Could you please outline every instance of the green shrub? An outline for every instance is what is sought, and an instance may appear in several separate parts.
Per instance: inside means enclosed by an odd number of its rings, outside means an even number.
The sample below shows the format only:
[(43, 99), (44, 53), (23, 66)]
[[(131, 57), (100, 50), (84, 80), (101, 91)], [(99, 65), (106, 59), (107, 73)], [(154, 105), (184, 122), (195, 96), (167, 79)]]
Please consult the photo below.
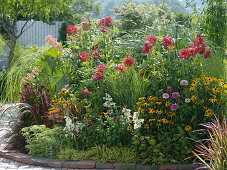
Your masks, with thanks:
[(27, 143), (26, 147), (29, 151), (29, 155), (36, 156), (52, 158), (56, 158), (57, 157), (57, 153), (61, 150), (60, 149), (65, 147), (69, 144), (66, 139), (64, 130), (60, 127), (56, 127), (52, 129), (48, 128), (44, 125), (33, 125), (35, 126), (27, 127), (22, 129), (22, 134), (25, 138)]

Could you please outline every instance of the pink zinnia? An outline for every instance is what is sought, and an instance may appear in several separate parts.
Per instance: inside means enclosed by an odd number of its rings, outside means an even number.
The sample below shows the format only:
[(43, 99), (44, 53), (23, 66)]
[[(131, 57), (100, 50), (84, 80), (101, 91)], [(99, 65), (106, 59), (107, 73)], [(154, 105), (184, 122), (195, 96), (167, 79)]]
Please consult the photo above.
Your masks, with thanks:
[(69, 26), (68, 26), (66, 30), (69, 35), (73, 35), (78, 33), (78, 30), (76, 26), (72, 25), (71, 25)]
[(104, 18), (98, 21), (98, 24), (101, 26), (107, 27), (111, 27), (112, 25), (112, 21), (113, 21), (111, 17), (107, 17), (105, 18)]
[(91, 78), (98, 80), (103, 80), (104, 77), (101, 75), (97, 74), (95, 75)]
[(180, 49), (180, 53), (179, 57), (180, 59), (185, 60), (190, 58), (190, 54), (188, 49), (182, 49), (181, 51)]
[(124, 65), (127, 66), (132, 66), (135, 62), (134, 58), (130, 57), (126, 57), (125, 59), (124, 57)]
[(204, 58), (209, 58), (211, 56), (212, 52), (213, 51), (207, 50), (204, 52)]
[(90, 57), (88, 52), (85, 51), (81, 53), (80, 56), (80, 60), (84, 62), (86, 62)]
[(142, 48), (143, 53), (146, 53), (144, 54), (149, 53), (150, 53), (153, 47), (153, 45), (149, 43), (145, 42), (145, 43)]
[(121, 72), (124, 73), (127, 71), (127, 68), (121, 65), (117, 65), (116, 68), (117, 69)]
[(167, 99), (169, 98), (169, 94), (167, 93), (163, 93), (162, 96), (162, 98)]
[(106, 69), (106, 65), (105, 64), (101, 64), (97, 67), (96, 72), (102, 72)]
[(186, 80), (181, 80), (180, 83), (180, 85), (185, 86), (189, 85), (188, 84), (188, 81)]
[(166, 36), (164, 38), (163, 36), (162, 43), (164, 44), (164, 48), (168, 50), (169, 50), (169, 48), (174, 46), (174, 44), (171, 38)]
[(90, 95), (90, 92), (87, 90), (83, 90), (82, 89), (81, 94), (86, 95)]
[(148, 41), (152, 44), (154, 44), (157, 40), (156, 36), (152, 35), (150, 36), (149, 36), (145, 39)]
[(179, 109), (179, 104), (175, 103), (176, 104), (172, 104), (171, 107), (170, 105), (171, 111), (175, 111), (175, 110)]

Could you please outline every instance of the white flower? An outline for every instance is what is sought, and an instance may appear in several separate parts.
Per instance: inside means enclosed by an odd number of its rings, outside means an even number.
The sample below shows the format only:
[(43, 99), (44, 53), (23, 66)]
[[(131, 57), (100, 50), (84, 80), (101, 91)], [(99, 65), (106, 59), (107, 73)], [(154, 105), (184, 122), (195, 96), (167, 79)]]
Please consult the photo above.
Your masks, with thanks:
[(186, 98), (185, 101), (185, 103), (190, 103), (191, 101), (191, 99), (190, 98)]

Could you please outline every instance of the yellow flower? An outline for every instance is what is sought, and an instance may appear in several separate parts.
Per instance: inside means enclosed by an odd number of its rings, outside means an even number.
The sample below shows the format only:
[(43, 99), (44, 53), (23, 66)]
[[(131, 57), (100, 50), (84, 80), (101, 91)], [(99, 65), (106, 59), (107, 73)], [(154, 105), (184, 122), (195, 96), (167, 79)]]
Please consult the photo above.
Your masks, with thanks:
[(149, 122), (152, 122), (156, 120), (157, 119), (149, 119)]
[(204, 85), (208, 85), (212, 82), (210, 81), (204, 81), (203, 83)]
[(196, 87), (195, 85), (191, 85), (189, 89), (189, 90), (193, 91), (197, 88)]
[(213, 109), (207, 108), (205, 111), (205, 116), (208, 116), (209, 117), (214, 115), (213, 111), (211, 110)]
[(165, 105), (167, 107), (168, 107), (172, 104), (170, 102), (166, 102)]
[(212, 98), (214, 99), (209, 99), (209, 101), (213, 103), (218, 101), (217, 100), (216, 98)]
[(191, 100), (194, 101), (198, 98), (196, 97), (198, 96), (194, 95), (192, 97), (191, 95)]
[(184, 129), (186, 131), (191, 131), (192, 129), (193, 128), (189, 125), (187, 126), (185, 126)]
[(159, 100), (157, 99), (159, 98), (150, 96), (146, 99), (151, 100)]
[(225, 84), (224, 83), (223, 88), (227, 89), (227, 84)]
[(145, 100), (147, 98), (144, 97), (140, 97), (139, 100)]
[(158, 114), (162, 114), (164, 112), (161, 110), (156, 110), (157, 115)]
[(165, 125), (166, 124), (170, 122), (166, 119), (164, 118), (163, 117), (162, 121)]
[(154, 104), (160, 105), (163, 103), (161, 102), (157, 102)]
[(142, 105), (146, 106), (150, 106), (152, 104), (148, 103), (145, 103)]
[(131, 125), (127, 127), (128, 132), (129, 131), (132, 131), (133, 129), (133, 127)]
[(136, 105), (141, 105), (143, 103), (141, 102), (137, 102)]
[(211, 89), (213, 93), (217, 93), (220, 92), (220, 88), (213, 88)]
[(52, 98), (51, 101), (53, 103), (57, 102), (58, 100), (56, 98)]
[(64, 96), (65, 95), (67, 95), (69, 93), (68, 90), (61, 90), (59, 93)]
[(149, 107), (148, 112), (152, 114), (157, 112), (152, 108), (150, 108)]

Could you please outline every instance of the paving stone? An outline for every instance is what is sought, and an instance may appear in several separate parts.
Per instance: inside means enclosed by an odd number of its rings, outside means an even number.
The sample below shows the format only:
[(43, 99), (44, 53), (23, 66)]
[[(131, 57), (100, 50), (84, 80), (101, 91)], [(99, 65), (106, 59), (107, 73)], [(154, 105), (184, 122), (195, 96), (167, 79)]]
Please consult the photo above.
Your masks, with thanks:
[(50, 159), (47, 165), (50, 167), (55, 168), (62, 168), (62, 165), (65, 161), (56, 160), (52, 159), (53, 160)]
[(162, 165), (158, 167), (158, 170), (178, 170), (178, 166), (176, 165)]
[(123, 163), (115, 163), (114, 165), (115, 169), (125, 169), (132, 170), (136, 169), (136, 164), (134, 163), (127, 163), (129, 164)]
[(62, 168), (68, 168), (77, 169), (75, 168), (84, 169), (82, 168), (86, 169), (86, 168), (90, 169), (95, 168), (96, 164), (96, 162), (94, 161), (87, 161), (83, 160), (81, 161), (66, 161), (62, 164)]
[(188, 164), (186, 165), (178, 165), (178, 170), (193, 170), (198, 167), (191, 165), (193, 164)]
[(137, 164), (136, 167), (137, 170), (158, 170), (158, 167), (149, 165), (145, 165)]
[(115, 167), (114, 168), (114, 163), (108, 163), (96, 162), (96, 168), (103, 169), (114, 169)]

